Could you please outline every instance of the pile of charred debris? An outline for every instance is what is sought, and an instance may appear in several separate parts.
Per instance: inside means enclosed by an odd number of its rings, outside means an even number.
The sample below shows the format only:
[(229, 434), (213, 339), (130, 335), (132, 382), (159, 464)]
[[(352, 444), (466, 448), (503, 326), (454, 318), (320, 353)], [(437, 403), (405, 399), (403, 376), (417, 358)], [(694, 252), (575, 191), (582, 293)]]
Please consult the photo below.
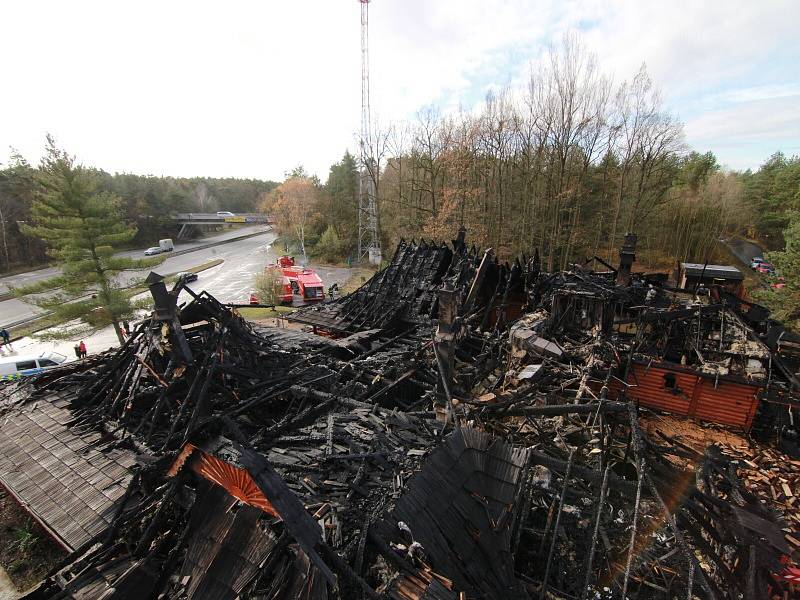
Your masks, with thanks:
[[(466, 244), (463, 231), (453, 243), (402, 242), (389, 265), (349, 297), (294, 312), (295, 329), (263, 327), (246, 321), (204, 291), (178, 307), (179, 285), (170, 291), (155, 273), (149, 281), (156, 309), (117, 352), (53, 370), (14, 391), (20, 405), (67, 397), (72, 427), (103, 431), (105, 441), (136, 454), (137, 467), (108, 527), (78, 548), (26, 598), (492, 599), (563, 598), (789, 598), (800, 521), (796, 453), (797, 343), (756, 307), (713, 290), (673, 290), (659, 276), (631, 275), (632, 242), (622, 251), (620, 267), (601, 272), (577, 265), (567, 272), (541, 273), (537, 256), (506, 264)], [(665, 433), (646, 434), (640, 422), (657, 409), (680, 414), (685, 400), (687, 417), (731, 424), (749, 438), (749, 457), (719, 443), (700, 450)], [(780, 464), (760, 464), (775, 476), (776, 498), (741, 475), (766, 446)], [(733, 391), (714, 397), (727, 386), (756, 390), (741, 403)], [(659, 390), (644, 393), (646, 379), (657, 372)]]

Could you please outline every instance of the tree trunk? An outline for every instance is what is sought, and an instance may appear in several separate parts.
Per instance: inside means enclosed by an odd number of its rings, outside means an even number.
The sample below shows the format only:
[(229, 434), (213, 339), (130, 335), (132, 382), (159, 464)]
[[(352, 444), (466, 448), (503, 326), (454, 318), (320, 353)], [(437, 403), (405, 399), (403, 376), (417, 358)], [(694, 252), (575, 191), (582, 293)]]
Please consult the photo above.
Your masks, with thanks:
[(119, 320), (115, 318), (112, 318), (112, 323), (119, 342), (121, 347), (125, 342), (124, 338), (121, 332), (121, 328)]
[[(102, 269), (99, 256), (97, 255), (96, 248), (93, 244), (91, 250), (92, 259), (94, 263), (95, 271), (98, 275), (101, 287), (100, 294), (107, 308), (111, 303), (111, 295), (109, 283), (105, 274)], [(120, 324), (117, 316), (108, 311), (111, 323), (115, 332), (121, 347), (124, 343), (124, 339), (120, 330)]]
[(5, 261), (6, 265), (6, 270), (10, 270), (10, 263), (5, 222), (4, 215), (2, 209), (2, 205), (0, 202), (0, 227), (2, 230), (3, 245)]

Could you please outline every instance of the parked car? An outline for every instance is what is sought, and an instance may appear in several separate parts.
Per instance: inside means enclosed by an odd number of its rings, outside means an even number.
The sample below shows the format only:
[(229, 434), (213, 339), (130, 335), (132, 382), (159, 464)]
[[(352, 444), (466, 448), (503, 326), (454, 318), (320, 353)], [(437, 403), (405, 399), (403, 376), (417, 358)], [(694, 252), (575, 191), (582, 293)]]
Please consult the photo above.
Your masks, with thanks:
[(217, 211), (216, 215), (220, 217), (232, 217), (237, 216), (233, 213), (228, 211)]
[(765, 274), (770, 274), (774, 272), (774, 268), (772, 264), (766, 261), (763, 261), (756, 266), (755, 269), (758, 273)]
[(0, 358), (0, 381), (17, 379), (38, 374), (45, 370), (59, 365), (66, 361), (66, 356), (56, 352), (45, 352), (37, 356), (19, 356), (4, 358)]
[(260, 304), (260, 301), (257, 296), (256, 292), (251, 292), (249, 299), (249, 304), (252, 305), (256, 305)]
[(163, 252), (161, 248), (157, 246), (153, 247), (151, 247), (146, 250), (145, 249), (144, 255), (146, 256), (150, 256), (159, 254)]
[(750, 267), (753, 269), (757, 269), (755, 268), (760, 264), (764, 262), (764, 259), (761, 257), (755, 257), (751, 259)]
[(181, 280), (185, 283), (189, 283), (198, 280), (198, 274), (193, 272), (179, 272), (177, 275), (177, 280)]

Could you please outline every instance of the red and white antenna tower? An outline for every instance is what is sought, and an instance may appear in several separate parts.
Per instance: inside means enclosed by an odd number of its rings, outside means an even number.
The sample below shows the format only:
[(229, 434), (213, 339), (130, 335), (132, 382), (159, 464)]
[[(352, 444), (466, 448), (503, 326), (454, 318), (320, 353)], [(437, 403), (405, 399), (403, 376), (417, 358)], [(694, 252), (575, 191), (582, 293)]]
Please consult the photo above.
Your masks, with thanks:
[(379, 166), (372, 156), (369, 87), (368, 13), (368, 7), (370, 0), (359, 0), (361, 7), (361, 47), (362, 69), (362, 105), (360, 143), (359, 203), (358, 218), (359, 229), (358, 234), (358, 258), (360, 263), (366, 256), (371, 264), (380, 264), (382, 258), (381, 253), (378, 225), (378, 212), (376, 194), (377, 169)]

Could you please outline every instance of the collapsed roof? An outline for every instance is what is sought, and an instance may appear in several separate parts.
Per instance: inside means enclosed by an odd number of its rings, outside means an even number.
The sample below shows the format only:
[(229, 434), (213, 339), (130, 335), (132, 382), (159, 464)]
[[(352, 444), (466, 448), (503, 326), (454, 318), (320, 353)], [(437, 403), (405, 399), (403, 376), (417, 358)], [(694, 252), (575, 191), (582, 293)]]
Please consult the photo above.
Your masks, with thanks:
[[(463, 233), (451, 244), (401, 242), (389, 266), (348, 297), (299, 311), (292, 319), (325, 334), (254, 326), (204, 292), (182, 308), (158, 276), (149, 280), (157, 308), (117, 352), (54, 369), (28, 383), (16, 385), (0, 433), (52, 405), (60, 411), (49, 428), (52, 439), (86, 439), (98, 456), (60, 450), (44, 436), (16, 438), (0, 446), (0, 481), (73, 552), (26, 598), (487, 598), (765, 598), (790, 588), (786, 568), (798, 554), (790, 533), (800, 521), (794, 502), (800, 482), (788, 469), (769, 502), (750, 485), (751, 466), (729, 446), (715, 445), (700, 450), (668, 434), (646, 434), (647, 407), (718, 422), (733, 413), (739, 426), (791, 451), (791, 426), (798, 416), (792, 354), (782, 354), (730, 307), (637, 280), (620, 287), (611, 275), (578, 268), (562, 273), (540, 273), (537, 257), (506, 264), (466, 244)], [(91, 506), (80, 529), (49, 521), (40, 494), (30, 495), (18, 473), (41, 463), (72, 466), (68, 488), (75, 506)], [(109, 457), (125, 469), (113, 478), (124, 489), (106, 497), (96, 491)], [(49, 467), (40, 478), (60, 477)]]

